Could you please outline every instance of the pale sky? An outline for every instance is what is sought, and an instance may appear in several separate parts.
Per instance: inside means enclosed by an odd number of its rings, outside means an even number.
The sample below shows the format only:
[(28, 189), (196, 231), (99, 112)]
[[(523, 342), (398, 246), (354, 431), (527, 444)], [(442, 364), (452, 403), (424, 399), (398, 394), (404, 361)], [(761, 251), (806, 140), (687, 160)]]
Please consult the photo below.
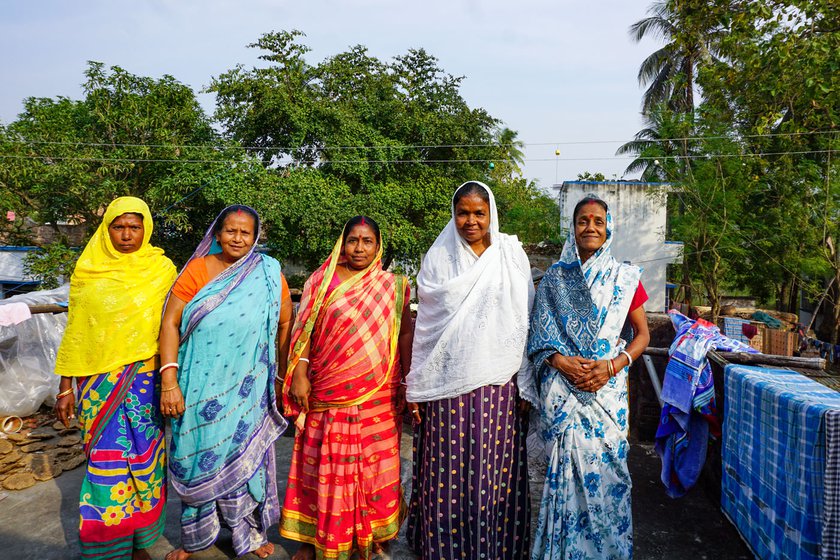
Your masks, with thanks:
[[(372, 55), (387, 61), (411, 48), (423, 48), (439, 59), (441, 68), (452, 75), (465, 76), (461, 93), (472, 107), (482, 107), (516, 132), (525, 144), (525, 175), (545, 188), (589, 170), (620, 178), (630, 159), (613, 156), (620, 143), (631, 139), (642, 126), (639, 112), (642, 90), (635, 79), (641, 61), (660, 45), (649, 40), (637, 45), (628, 36), (629, 25), (644, 17), (651, 0), (512, 0), (430, 0), (407, 2), (379, 0), (145, 0), (0, 0), (0, 122), (9, 123), (21, 110), (25, 96), (81, 98), (80, 86), (88, 59), (122, 67), (134, 74), (157, 77), (167, 73), (198, 91), (218, 75), (238, 64), (255, 65), (259, 51), (245, 47), (266, 31), (298, 29), (306, 33), (305, 43), (313, 49), (307, 58), (313, 65), (356, 44), (366, 45)], [(214, 110), (213, 96), (203, 94), (198, 97), (208, 114)]]

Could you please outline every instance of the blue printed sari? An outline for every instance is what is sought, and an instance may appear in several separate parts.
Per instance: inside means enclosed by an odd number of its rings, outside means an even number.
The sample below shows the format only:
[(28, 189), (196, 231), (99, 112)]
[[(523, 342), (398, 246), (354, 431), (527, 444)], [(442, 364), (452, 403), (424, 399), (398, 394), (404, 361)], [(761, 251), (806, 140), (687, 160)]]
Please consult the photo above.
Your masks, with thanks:
[(559, 261), (547, 271), (538, 288), (531, 318), (528, 353), (536, 368), (539, 397), (540, 435), (546, 451), (548, 465), (531, 559), (564, 560), (570, 558), (626, 559), (632, 557), (632, 525), (630, 501), (631, 480), (627, 464), (627, 368), (623, 369), (597, 392), (585, 392), (574, 387), (561, 372), (550, 366), (545, 360), (555, 353), (592, 359), (613, 359), (626, 346), (620, 335), (642, 272), (638, 267), (618, 263), (611, 255), (612, 218), (607, 211), (607, 239), (603, 246), (581, 265), (572, 229)]
[[(178, 381), (186, 403), (185, 415), (173, 421), (169, 468), (174, 489), (183, 502), (181, 521), (182, 546), (187, 553), (205, 549), (215, 542), (221, 526), (231, 528), (235, 553), (242, 555), (267, 543), (266, 529), (279, 520), (280, 511), (275, 476), (274, 443), (288, 425), (276, 408), (273, 379), (276, 371), (275, 348), (281, 301), (280, 265), (277, 261), (252, 251), (202, 288), (186, 306), (182, 314), (179, 360), (181, 367)], [(205, 238), (192, 258), (198, 258), (217, 250), (213, 239)]]

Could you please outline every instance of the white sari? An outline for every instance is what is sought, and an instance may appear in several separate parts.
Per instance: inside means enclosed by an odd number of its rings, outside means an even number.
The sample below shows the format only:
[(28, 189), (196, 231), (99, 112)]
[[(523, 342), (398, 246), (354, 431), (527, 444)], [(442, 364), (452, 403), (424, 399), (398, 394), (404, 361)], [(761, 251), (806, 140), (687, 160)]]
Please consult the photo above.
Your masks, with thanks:
[(520, 396), (535, 404), (536, 399), (532, 369), (525, 353), (528, 331), (529, 315), (534, 293), (528, 258), (516, 236), (504, 234), (499, 231), (498, 216), (493, 193), (486, 185), (479, 183), (489, 195), (491, 245), (478, 257), (456, 230), (453, 204), (452, 217), (425, 256), (417, 281), (419, 304), (414, 336), (411, 370), (407, 377), (407, 400), (411, 402), (426, 402), (455, 397), (487, 385), (504, 385), (516, 374)]

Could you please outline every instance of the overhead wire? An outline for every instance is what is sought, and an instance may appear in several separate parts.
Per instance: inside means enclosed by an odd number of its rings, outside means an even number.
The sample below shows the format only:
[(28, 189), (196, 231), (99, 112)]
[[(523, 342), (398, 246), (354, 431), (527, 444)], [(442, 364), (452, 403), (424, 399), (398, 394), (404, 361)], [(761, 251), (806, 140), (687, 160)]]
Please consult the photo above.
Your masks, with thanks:
[[(497, 147), (512, 146), (520, 147), (537, 146), (560, 146), (627, 143), (628, 139), (614, 140), (570, 140), (547, 142), (534, 142), (518, 141), (507, 143), (496, 142), (452, 144), (377, 144), (361, 145), (285, 146), (274, 145), (262, 146), (239, 146), (228, 144), (206, 144), (202, 145), (186, 144), (153, 144), (106, 142), (55, 141), (23, 139), (19, 140), (7, 140), (10, 144), (26, 144), (104, 147), (186, 148), (242, 149), (248, 151), (292, 151), (306, 148), (320, 151), (337, 150), (382, 149), (416, 149)], [(789, 132), (776, 132), (731, 136), (692, 136), (656, 139), (644, 139), (645, 142), (657, 143), (695, 141), (724, 139), (768, 138), (836, 134), (838, 130), (819, 130), (815, 131)]]
[[(347, 159), (341, 160), (325, 159), (319, 160), (314, 164), (419, 164), (442, 163), (480, 163), (503, 162), (513, 163), (526, 162), (554, 162), (638, 160), (652, 161), (673, 160), (692, 160), (722, 158), (761, 158), (771, 156), (828, 154), (836, 150), (808, 150), (728, 154), (724, 153), (663, 156), (649, 156), (619, 155), (607, 157), (563, 158), (524, 158), (520, 159), (502, 158), (464, 158), (430, 159), (417, 158), (411, 159)], [(118, 158), (36, 155), (0, 154), (0, 159), (45, 160), (129, 163), (227, 164), (244, 163), (250, 160), (238, 159), (193, 159), (167, 158)], [(298, 159), (291, 159), (288, 163), (292, 165), (310, 165)]]
[[(376, 159), (320, 160), (320, 164), (398, 164), (459, 163), (585, 161), (643, 160), (654, 161), (678, 159), (750, 158), (772, 156), (822, 154), (831, 153), (835, 150), (787, 151), (728, 154), (702, 154), (663, 156), (617, 155), (608, 157), (574, 158), (523, 158), (519, 160), (496, 158), (475, 159)], [(104, 158), (65, 156), (2, 154), (0, 159), (27, 159), (127, 163), (228, 164), (247, 163), (247, 160), (222, 159), (139, 158)], [(414, 145), (328, 146), (317, 148), (318, 151), (358, 149), (416, 149), (484, 147), (496, 148), (514, 145), (518, 147), (623, 143), (627, 140), (596, 140), (535, 143), (517, 142), (513, 144), (488, 143), (484, 144)], [(297, 149), (301, 147), (198, 145), (155, 144), (99, 143), (19, 140), (11, 142), (18, 144), (107, 147), (188, 148), (276, 151)], [(804, 284), (805, 280), (756, 243), (734, 225), (733, 229), (740, 237), (759, 250), (793, 277)], [(791, 133), (772, 133), (738, 136), (742, 138), (836, 134), (835, 130)], [(648, 142), (673, 142), (732, 138), (727, 136), (697, 136), (691, 137), (644, 140)], [(211, 184), (209, 179), (204, 184), (162, 210), (157, 215), (164, 215), (172, 208), (193, 196)], [(720, 218), (716, 212), (692, 191), (689, 191), (705, 209)], [(637, 262), (641, 264), (674, 258), (669, 256)], [(682, 254), (686, 256), (714, 250), (710, 248)], [(300, 166), (300, 160), (293, 159), (288, 163)]]

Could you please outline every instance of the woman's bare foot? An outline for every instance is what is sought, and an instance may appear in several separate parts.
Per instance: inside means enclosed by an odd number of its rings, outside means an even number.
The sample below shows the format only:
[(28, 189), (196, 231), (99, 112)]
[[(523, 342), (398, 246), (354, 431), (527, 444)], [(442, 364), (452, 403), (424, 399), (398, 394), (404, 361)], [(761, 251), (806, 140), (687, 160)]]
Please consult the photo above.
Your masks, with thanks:
[(151, 556), (149, 554), (147, 549), (134, 549), (132, 555), (132, 560), (151, 560)]
[(187, 552), (182, 547), (177, 549), (173, 550), (166, 554), (165, 560), (186, 560), (192, 556), (192, 553)]
[(384, 554), (388, 545), (389, 540), (384, 542), (374, 542), (371, 547), (372, 554), (377, 555)]
[(315, 556), (315, 549), (312, 544), (304, 543), (292, 557), (291, 560), (314, 560)]
[(253, 555), (254, 553), (258, 558), (264, 559), (273, 554), (274, 550), (274, 543), (269, 542), (252, 551)]

